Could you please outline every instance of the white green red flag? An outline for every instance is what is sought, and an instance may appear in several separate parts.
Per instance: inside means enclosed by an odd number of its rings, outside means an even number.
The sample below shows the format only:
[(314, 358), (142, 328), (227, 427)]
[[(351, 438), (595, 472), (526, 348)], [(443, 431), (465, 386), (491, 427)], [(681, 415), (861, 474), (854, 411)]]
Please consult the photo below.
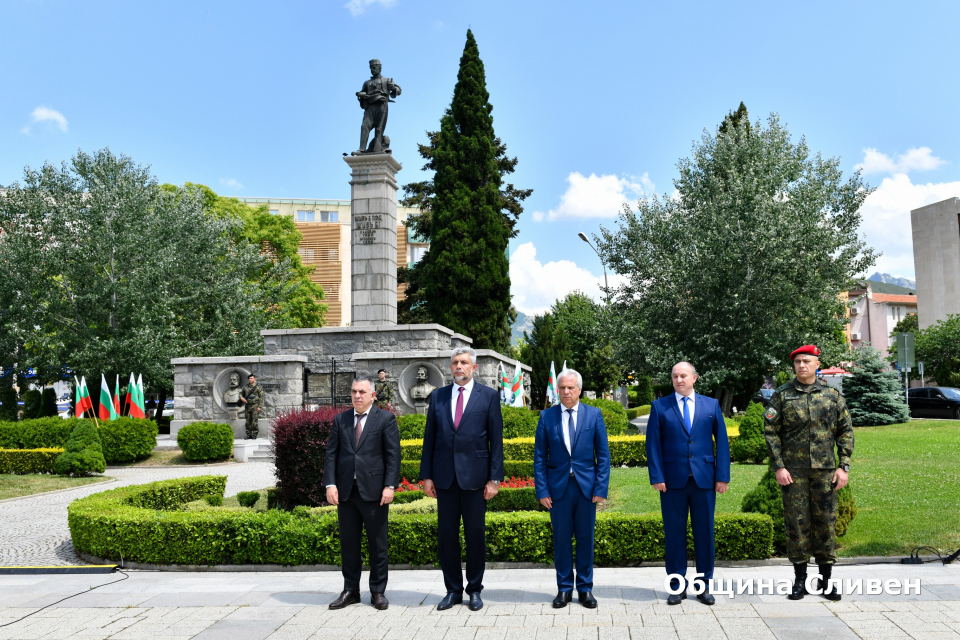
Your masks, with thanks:
[(523, 383), (522, 372), (519, 361), (516, 366), (515, 374), (511, 383), (510, 390), (508, 397), (510, 406), (517, 407), (524, 407)]
[(141, 408), (141, 402), (139, 388), (133, 374), (131, 372), (126, 394), (127, 416), (135, 418), (145, 418), (145, 413)]
[(100, 420), (110, 420), (113, 413), (113, 402), (107, 382), (104, 374), (102, 374), (102, 379), (97, 416)]
[(146, 418), (145, 407), (145, 399), (144, 386), (142, 380), (142, 374), (139, 374), (137, 381), (137, 404), (139, 411), (139, 417)]
[(113, 410), (111, 414), (111, 419), (115, 419), (121, 416), (121, 412), (119, 392), (119, 376), (117, 373), (115, 384), (115, 388), (113, 396), (113, 400), (112, 404)]
[(552, 360), (551, 363), (551, 368), (548, 377), (547, 400), (550, 406), (556, 406), (559, 402), (558, 397), (556, 377), (555, 366)]
[(77, 381), (75, 376), (76, 387), (75, 406), (75, 417), (79, 418), (83, 416), (86, 411), (92, 410), (92, 403), (85, 379), (84, 377), (79, 381)]

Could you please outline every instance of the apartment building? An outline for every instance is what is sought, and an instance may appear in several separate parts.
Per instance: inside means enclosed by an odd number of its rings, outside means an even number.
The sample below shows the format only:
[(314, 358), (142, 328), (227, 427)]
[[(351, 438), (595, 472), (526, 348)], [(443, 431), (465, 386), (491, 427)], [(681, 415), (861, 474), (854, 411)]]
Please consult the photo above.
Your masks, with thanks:
[(960, 314), (960, 198), (955, 197), (919, 208), (911, 211), (911, 221), (917, 292), (922, 301), (919, 318), (919, 327), (923, 329), (947, 319), (950, 314)]
[(850, 321), (846, 329), (848, 339), (854, 348), (866, 342), (881, 351), (884, 358), (888, 356), (888, 348), (895, 343), (895, 337), (891, 338), (890, 335), (897, 323), (909, 314), (916, 314), (918, 309), (917, 295), (886, 294), (873, 292), (869, 280), (862, 286), (848, 292)]
[[(292, 217), (303, 236), (299, 251), (303, 264), (316, 266), (311, 278), (324, 288), (328, 308), (327, 327), (346, 326), (350, 325), (351, 267), (351, 204), (349, 200), (330, 200), (312, 199), (236, 197), (242, 202), (254, 207), (265, 205), (272, 214)], [(407, 218), (420, 212), (417, 208), (397, 207), (397, 265), (411, 265), (419, 261), (428, 248), (427, 244), (417, 239), (406, 225)], [(403, 299), (404, 283), (398, 286), (398, 301)]]

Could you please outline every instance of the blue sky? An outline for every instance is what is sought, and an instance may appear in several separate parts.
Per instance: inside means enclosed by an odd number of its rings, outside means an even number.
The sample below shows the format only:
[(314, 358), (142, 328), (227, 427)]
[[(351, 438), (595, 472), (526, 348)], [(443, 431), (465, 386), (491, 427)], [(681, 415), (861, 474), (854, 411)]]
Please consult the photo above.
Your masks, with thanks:
[(909, 209), (960, 194), (960, 71), (956, 27), (960, 20), (960, 2), (684, 2), (545, 2), (369, 0), (294, 2), (84, 2), (3, 0), (0, 27), (0, 56), (4, 69), (0, 99), (0, 185), (19, 180), (24, 169), (106, 146), (149, 166), (161, 182), (201, 182), (226, 195), (349, 199), (348, 171), (341, 154), (357, 148), (361, 113), (354, 95), (368, 75), (367, 60), (377, 56), (404, 92), (391, 108), (388, 129), (395, 155), (404, 165), (400, 183), (422, 179), (416, 148), (449, 103), (467, 28), (473, 28), (485, 65), (497, 132), (520, 161), (514, 183), (535, 189), (511, 247), (515, 302), (522, 311), (537, 312), (574, 287), (599, 296), (600, 260), (575, 234), (612, 225), (622, 202), (650, 192), (671, 193), (677, 159), (689, 155), (693, 142), (743, 100), (754, 119), (777, 111), (797, 140), (803, 134), (814, 151), (841, 158), (845, 173), (862, 164), (870, 184), (879, 188), (867, 201), (863, 231), (871, 244), (884, 252), (877, 269), (913, 278)]

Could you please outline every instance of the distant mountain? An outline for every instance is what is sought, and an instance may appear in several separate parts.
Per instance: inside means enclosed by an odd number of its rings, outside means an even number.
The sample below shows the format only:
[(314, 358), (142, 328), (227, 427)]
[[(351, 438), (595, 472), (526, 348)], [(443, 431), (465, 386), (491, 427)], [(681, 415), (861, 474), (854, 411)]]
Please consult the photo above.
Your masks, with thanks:
[(529, 316), (523, 313), (518, 310), (517, 314), (517, 318), (511, 328), (512, 329), (511, 344), (516, 345), (519, 338), (522, 338), (525, 330), (528, 334), (532, 331), (533, 321), (533, 316)]
[(902, 277), (897, 277), (884, 273), (876, 272), (867, 279), (878, 282), (897, 285), (915, 292), (916, 290), (916, 281)]

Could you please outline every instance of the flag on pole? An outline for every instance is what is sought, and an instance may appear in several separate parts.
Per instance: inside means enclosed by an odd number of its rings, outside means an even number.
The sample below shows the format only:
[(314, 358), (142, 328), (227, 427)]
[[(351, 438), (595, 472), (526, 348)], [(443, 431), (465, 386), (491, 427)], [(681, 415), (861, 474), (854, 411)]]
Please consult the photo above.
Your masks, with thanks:
[(137, 381), (137, 404), (139, 409), (140, 417), (146, 417), (145, 408), (145, 397), (144, 388), (142, 380), (142, 374), (139, 373)]
[(547, 400), (550, 406), (556, 406), (558, 403), (558, 397), (556, 375), (554, 362), (552, 360), (548, 379), (547, 396)]
[(115, 419), (120, 417), (121, 413), (120, 409), (119, 386), (119, 374), (117, 374), (115, 383), (115, 387), (112, 404), (113, 410), (111, 413), (111, 419)]
[(145, 412), (141, 407), (141, 403), (139, 389), (133, 374), (131, 372), (126, 394), (127, 416), (135, 418), (145, 418)]
[(505, 370), (504, 370), (502, 362), (498, 362), (498, 378), (497, 387), (501, 405), (507, 405), (507, 379)]
[(513, 380), (511, 384), (511, 391), (509, 396), (510, 406), (517, 407), (524, 407), (524, 401), (523, 390), (522, 371), (518, 361)]
[(102, 380), (97, 417), (101, 420), (110, 420), (113, 412), (113, 403), (107, 382), (103, 373), (102, 376)]
[(77, 397), (75, 411), (76, 417), (81, 417), (88, 411), (92, 411), (93, 407), (88, 387), (84, 377), (81, 378), (77, 391)]
[(565, 360), (562, 367), (561, 371), (566, 370), (567, 370), (567, 361)]

